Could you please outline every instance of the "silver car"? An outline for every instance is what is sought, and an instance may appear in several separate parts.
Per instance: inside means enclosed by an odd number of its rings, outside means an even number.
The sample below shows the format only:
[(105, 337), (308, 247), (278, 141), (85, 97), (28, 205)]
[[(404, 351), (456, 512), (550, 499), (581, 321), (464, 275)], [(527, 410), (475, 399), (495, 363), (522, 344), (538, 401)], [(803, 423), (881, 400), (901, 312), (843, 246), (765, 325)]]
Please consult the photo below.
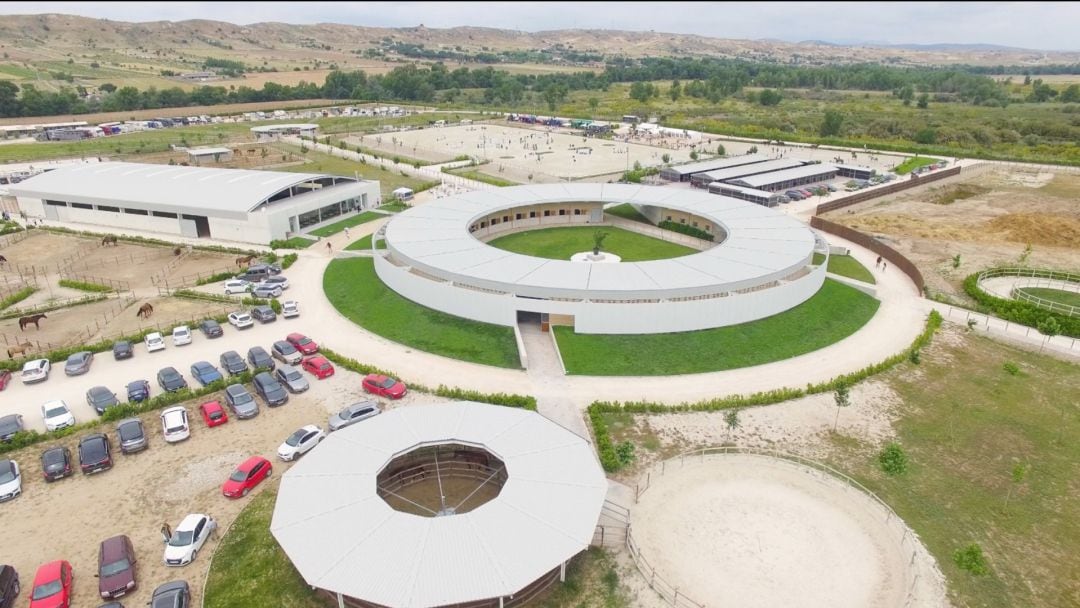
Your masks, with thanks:
[(128, 418), (119, 422), (117, 426), (117, 433), (119, 440), (121, 452), (124, 454), (131, 454), (142, 450), (148, 448), (148, 439), (143, 424), (139, 418)]
[(253, 395), (241, 384), (233, 384), (226, 387), (225, 393), (226, 403), (233, 411), (237, 418), (246, 419), (255, 417), (259, 412), (259, 407)]
[(83, 351), (72, 354), (67, 360), (65, 366), (65, 374), (69, 376), (81, 375), (88, 372), (94, 356), (92, 352), (86, 351)]
[(278, 365), (274, 373), (275, 378), (287, 388), (291, 393), (301, 393), (307, 390), (310, 385), (304, 376), (295, 368), (289, 365)]
[(336, 431), (381, 413), (378, 403), (374, 401), (368, 400), (347, 406), (339, 412), (330, 416), (329, 421), (329, 427), (330, 431)]

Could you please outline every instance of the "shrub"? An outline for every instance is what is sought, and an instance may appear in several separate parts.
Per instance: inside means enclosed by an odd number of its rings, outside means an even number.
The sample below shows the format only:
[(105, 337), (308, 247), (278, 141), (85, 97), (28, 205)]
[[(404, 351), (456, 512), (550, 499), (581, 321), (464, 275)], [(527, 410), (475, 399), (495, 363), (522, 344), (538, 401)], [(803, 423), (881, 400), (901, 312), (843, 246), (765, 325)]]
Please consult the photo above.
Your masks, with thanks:
[(954, 561), (958, 567), (969, 572), (974, 575), (981, 576), (988, 574), (989, 570), (980, 545), (975, 542), (965, 547), (955, 550), (953, 557)]
[(629, 441), (623, 441), (617, 445), (615, 450), (617, 458), (621, 466), (626, 466), (632, 463), (635, 458), (635, 446)]
[(21, 301), (26, 299), (36, 291), (36, 288), (32, 287), (25, 287), (0, 300), (0, 309), (4, 309), (14, 305)]
[(879, 462), (883, 471), (889, 475), (900, 475), (906, 473), (908, 466), (908, 460), (906, 454), (898, 443), (889, 443), (879, 454)]
[(921, 355), (919, 350), (915, 349), (909, 352), (909, 361), (914, 364), (918, 365), (921, 361)]
[(97, 293), (112, 292), (114, 288), (102, 284), (79, 281), (68, 279), (62, 279), (58, 281), (59, 286), (68, 288)]
[(278, 299), (275, 298), (270, 300), (269, 304), (272, 310), (277, 314), (281, 314), (282, 310), (282, 305)]
[[(979, 272), (966, 277), (963, 284), (964, 291), (987, 312), (1005, 320), (1036, 328), (1042, 323), (1046, 325), (1051, 318), (1056, 325), (1057, 333), (1075, 338), (1080, 337), (1080, 317), (1068, 317), (1049, 312), (1031, 303), (1023, 301), (999, 298), (984, 291), (978, 286)], [(1031, 276), (1037, 277), (1050, 274), (1036, 270), (1028, 270)]]
[(1019, 376), (1020, 370), (1017, 364), (1010, 361), (1008, 361), (1003, 364), (1003, 370), (1009, 374), (1013, 376)]
[(236, 273), (229, 271), (221, 272), (205, 277), (197, 279), (195, 285), (198, 286), (227, 280), (235, 278)]
[(299, 256), (295, 253), (289, 253), (282, 258), (281, 266), (283, 270), (287, 269), (297, 261)]
[(660, 228), (677, 232), (708, 241), (713, 241), (715, 237), (713, 234), (691, 226), (671, 221), (663, 221), (658, 224)]

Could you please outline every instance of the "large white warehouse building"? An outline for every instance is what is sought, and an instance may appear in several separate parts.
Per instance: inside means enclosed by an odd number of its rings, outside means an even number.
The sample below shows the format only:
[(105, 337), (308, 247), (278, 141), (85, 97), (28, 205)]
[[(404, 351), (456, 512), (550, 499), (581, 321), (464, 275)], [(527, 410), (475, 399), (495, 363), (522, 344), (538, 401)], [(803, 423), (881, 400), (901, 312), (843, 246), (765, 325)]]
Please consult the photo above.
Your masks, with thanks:
[(263, 245), (338, 220), (342, 215), (377, 206), (380, 202), (380, 183), (333, 175), (111, 162), (107, 163), (65, 166), (33, 177), (9, 188), (10, 193), (16, 197), (21, 211), (32, 218), (158, 233), (193, 238), (207, 238)]

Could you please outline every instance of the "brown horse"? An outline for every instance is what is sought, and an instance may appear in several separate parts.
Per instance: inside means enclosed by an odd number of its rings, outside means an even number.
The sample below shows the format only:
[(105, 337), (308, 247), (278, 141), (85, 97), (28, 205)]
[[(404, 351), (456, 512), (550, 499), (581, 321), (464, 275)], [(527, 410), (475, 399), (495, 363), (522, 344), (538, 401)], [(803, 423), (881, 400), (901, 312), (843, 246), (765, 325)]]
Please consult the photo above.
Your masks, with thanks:
[(8, 261), (6, 257), (2, 255), (0, 255), (0, 266), (5, 265), (7, 262)]
[(20, 330), (25, 330), (25, 327), (30, 324), (34, 324), (36, 329), (40, 329), (39, 324), (39, 320), (47, 318), (46, 314), (40, 313), (20, 318), (19, 321)]
[(116, 246), (118, 244), (118, 240), (117, 236), (113, 235), (107, 235), (102, 239), (101, 246), (110, 245)]
[(26, 342), (11, 347), (7, 349), (7, 353), (10, 359), (14, 359), (14, 355), (19, 354), (23, 354), (30, 350), (33, 346), (31, 342)]
[(176, 256), (180, 256), (182, 252), (182, 248), (180, 247), (175, 247), (173, 251), (173, 255)]
[(144, 319), (148, 319), (152, 314), (154, 310), (153, 306), (149, 303), (144, 303), (137, 312), (137, 316)]
[(236, 262), (237, 266), (247, 266), (258, 257), (255, 255), (249, 255), (247, 256), (236, 257)]

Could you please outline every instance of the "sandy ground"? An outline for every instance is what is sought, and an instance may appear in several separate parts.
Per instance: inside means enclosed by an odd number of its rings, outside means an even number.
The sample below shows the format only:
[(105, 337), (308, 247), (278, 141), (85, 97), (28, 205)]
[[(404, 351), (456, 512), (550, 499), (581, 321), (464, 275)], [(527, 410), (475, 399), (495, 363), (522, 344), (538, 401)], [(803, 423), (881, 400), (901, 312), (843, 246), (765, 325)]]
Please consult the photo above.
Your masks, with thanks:
[[(863, 608), (903, 606), (910, 579), (919, 568), (910, 566), (911, 547), (901, 547), (903, 532), (895, 518), (887, 525), (887, 512), (867, 496), (830, 477), (781, 461), (753, 456), (737, 455), (688, 460), (684, 466), (670, 464), (663, 475), (653, 474), (651, 486), (631, 512), (633, 537), (644, 557), (673, 587), (703, 605), (754, 607), (794, 606)], [(918, 605), (944, 605), (944, 588), (927, 596), (939, 598)], [(933, 572), (933, 561), (925, 565)]]

